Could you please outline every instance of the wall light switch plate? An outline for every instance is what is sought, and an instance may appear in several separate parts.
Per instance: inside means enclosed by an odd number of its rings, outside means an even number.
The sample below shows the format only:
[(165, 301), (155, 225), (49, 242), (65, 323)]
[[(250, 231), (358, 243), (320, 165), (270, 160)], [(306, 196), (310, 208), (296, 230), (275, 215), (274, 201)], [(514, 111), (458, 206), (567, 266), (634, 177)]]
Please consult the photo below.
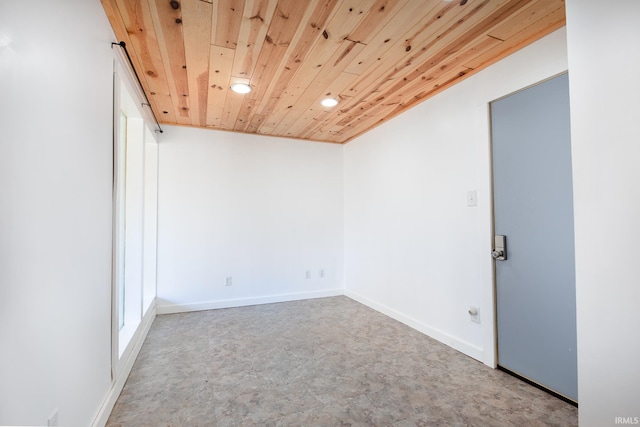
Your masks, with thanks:
[(467, 192), (467, 206), (469, 207), (473, 207), (477, 206), (477, 194), (476, 190), (472, 190)]

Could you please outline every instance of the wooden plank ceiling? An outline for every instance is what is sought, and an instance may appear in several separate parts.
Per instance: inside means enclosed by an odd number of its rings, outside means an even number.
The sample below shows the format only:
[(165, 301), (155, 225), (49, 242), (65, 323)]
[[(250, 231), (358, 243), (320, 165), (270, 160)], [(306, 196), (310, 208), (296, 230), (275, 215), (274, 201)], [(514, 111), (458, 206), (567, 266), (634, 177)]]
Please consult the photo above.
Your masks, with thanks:
[[(163, 123), (338, 143), (345, 143), (565, 24), (564, 0), (157, 0), (101, 0), (117, 37), (126, 44), (156, 116)], [(233, 82), (249, 83), (253, 90), (242, 96), (229, 89)], [(319, 102), (326, 97), (338, 99), (340, 104), (331, 108), (323, 107)]]

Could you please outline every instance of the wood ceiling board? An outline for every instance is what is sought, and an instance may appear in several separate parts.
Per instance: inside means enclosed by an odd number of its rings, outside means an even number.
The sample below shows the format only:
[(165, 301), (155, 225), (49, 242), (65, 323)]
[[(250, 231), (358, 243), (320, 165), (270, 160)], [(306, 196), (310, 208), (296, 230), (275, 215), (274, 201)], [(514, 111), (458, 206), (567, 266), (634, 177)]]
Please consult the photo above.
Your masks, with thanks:
[(523, 29), (506, 40), (500, 45), (493, 48), (465, 64), (468, 68), (479, 69), (485, 68), (537, 40), (564, 26), (566, 22), (565, 18), (564, 9), (547, 15), (538, 22), (544, 25), (532, 25)]
[[(421, 0), (101, 0), (116, 35), (126, 43), (145, 91), (160, 122), (278, 136), (344, 143), (558, 28), (564, 25), (564, 2), (560, 0), (470, 0), (463, 6), (459, 1)], [(337, 107), (327, 111), (317, 104), (326, 93), (337, 94), (341, 101)], [(253, 91), (245, 95), (234, 94), (228, 86), (237, 80), (252, 84)]]
[(151, 20), (150, 11), (146, 0), (129, 1), (103, 0), (102, 4), (110, 21), (114, 23), (113, 28), (119, 41), (124, 41), (141, 81), (143, 88), (151, 103), (151, 107), (160, 122), (166, 121), (170, 123), (175, 123), (175, 113), (167, 84), (167, 80), (163, 67), (158, 43), (155, 37)]
[(352, 31), (371, 14), (375, 14), (372, 8), (376, 4), (376, 0), (349, 0), (341, 3), (335, 14), (327, 25), (325, 29), (327, 37), (332, 39), (341, 41), (350, 38)]
[(534, 25), (539, 21), (544, 18), (559, 11), (564, 15), (564, 0), (536, 0), (536, 2), (521, 10), (509, 19), (495, 26), (487, 35), (503, 40), (507, 40), (515, 35), (523, 29)]
[[(462, 80), (469, 77), (487, 66), (492, 64), (525, 46), (535, 40), (539, 39), (541, 35), (537, 33), (530, 37), (525, 33), (518, 33), (518, 37), (504, 42), (493, 38), (493, 43), (487, 43), (489, 46), (493, 44), (493, 46), (481, 53), (474, 61), (483, 60), (483, 58), (489, 58), (493, 62), (472, 68), (464, 65), (451, 72), (448, 72), (439, 79), (434, 78), (428, 80), (437, 82), (434, 86), (421, 93), (402, 97), (406, 102), (402, 105), (397, 105), (395, 109), (387, 111), (384, 120), (374, 121), (376, 120), (359, 121), (359, 123), (341, 131), (339, 135), (349, 135), (349, 141), (373, 128), (411, 108), (429, 98), (447, 89)], [(545, 35), (563, 26), (564, 22), (547, 28)], [(481, 51), (486, 47), (481, 44), (476, 49), (469, 52), (470, 55), (474, 51)]]
[(318, 41), (324, 39), (322, 33), (328, 20), (336, 10), (336, 5), (341, 2), (338, 0), (325, 0), (320, 2), (314, 7), (310, 7), (305, 16), (304, 20), (308, 25), (302, 24), (303, 31), (299, 31), (296, 35), (288, 52), (285, 57), (285, 61), (280, 67), (281, 71), (277, 79), (274, 78), (268, 88), (268, 93), (273, 95), (265, 99), (259, 106), (256, 112), (262, 115), (271, 117), (272, 122), (278, 121), (272, 117), (277, 108), (278, 102), (287, 103), (283, 98), (289, 88), (293, 87), (292, 80)]
[(185, 53), (185, 58), (187, 66), (188, 88), (188, 93), (190, 101), (190, 107), (191, 125), (205, 127), (207, 123), (207, 112), (209, 85), (209, 63), (212, 10), (212, 4), (198, 0), (183, 0), (181, 4), (182, 10), (182, 20), (189, 24), (183, 26), (183, 30)]
[(248, 0), (245, 6), (243, 17), (238, 36), (238, 42), (232, 70), (232, 75), (239, 78), (246, 78), (249, 82), (256, 65), (261, 50), (265, 42), (265, 38), (276, 8), (277, 0)]
[(399, 5), (399, 11), (394, 15), (389, 14), (390, 20), (382, 28), (373, 33), (371, 38), (367, 38), (366, 47), (353, 61), (345, 71), (357, 74), (362, 74), (366, 71), (373, 71), (371, 67), (379, 61), (385, 56), (387, 51), (391, 50), (396, 43), (403, 40), (408, 28), (412, 28), (422, 20), (425, 13), (426, 5), (413, 1), (409, 1), (404, 4)]
[[(322, 108), (319, 102), (326, 97), (333, 97), (338, 96), (342, 89), (341, 87), (332, 88), (336, 81), (343, 73), (344, 69), (349, 64), (348, 57), (357, 55), (364, 47), (362, 44), (345, 39), (341, 44), (341, 47), (334, 51), (334, 55), (328, 59), (325, 66), (318, 68), (319, 71), (311, 82), (303, 88), (305, 89), (294, 102), (299, 108), (286, 110), (288, 113), (285, 119), (289, 124), (276, 127), (275, 132), (290, 135), (296, 135), (307, 126), (304, 122), (313, 119), (309, 118), (316, 115), (312, 112)], [(349, 79), (351, 83), (357, 76), (350, 74)]]
[(215, 8), (213, 19), (215, 23), (212, 27), (211, 35), (213, 44), (217, 46), (235, 49), (237, 47), (240, 28), (242, 22), (245, 0), (216, 0), (212, 3)]
[[(478, 37), (485, 39), (486, 23), (491, 21), (492, 16), (485, 18), (480, 13), (484, 7), (499, 4), (486, 0), (480, 3), (463, 15), (456, 16), (456, 22), (452, 23), (441, 29), (433, 40), (413, 40), (418, 53), (410, 58), (411, 65), (405, 67), (398, 73), (404, 82), (415, 80), (451, 57), (470, 47)], [(501, 12), (500, 8), (486, 10), (483, 12), (492, 14)], [(390, 90), (394, 90), (393, 86)]]
[(252, 117), (251, 121), (246, 128), (247, 133), (257, 133), (263, 121), (265, 120), (266, 116), (257, 114)]
[(265, 95), (271, 82), (276, 79), (282, 69), (280, 65), (298, 29), (307, 8), (307, 2), (302, 2), (298, 0), (280, 0), (266, 35), (264, 44), (257, 61), (255, 70), (251, 78), (251, 84), (254, 89), (248, 96), (252, 99), (260, 101)]
[[(349, 134), (349, 139), (362, 132), (361, 127), (367, 128), (374, 125), (378, 120), (385, 119), (397, 115), (399, 111), (403, 111), (421, 102), (425, 99), (450, 86), (471, 71), (463, 64), (470, 57), (475, 57), (480, 51), (484, 51), (503, 42), (486, 36), (484, 40), (474, 39), (473, 45), (461, 50), (456, 56), (443, 56), (441, 61), (433, 64), (430, 70), (422, 74), (420, 78), (406, 84), (396, 90), (391, 90), (387, 93), (380, 93), (379, 96), (384, 98), (375, 104), (366, 106), (367, 117), (364, 121), (359, 119), (361, 115), (348, 115), (336, 124), (343, 129), (341, 135)], [(350, 130), (346, 131), (343, 127), (351, 123)]]
[(355, 137), (427, 99), (467, 77), (474, 71), (462, 64), (468, 59), (504, 42), (488, 37), (484, 38), (474, 41), (473, 45), (463, 50), (456, 56), (445, 56), (442, 62), (434, 64), (431, 72), (422, 75), (420, 79), (404, 86), (399, 91), (389, 91), (390, 95), (380, 94), (386, 98), (376, 105), (365, 106), (366, 114), (352, 115), (340, 121), (334, 130), (338, 130), (338, 134), (342, 137), (346, 137), (350, 140)]
[[(481, 15), (479, 12), (490, 4), (490, 0), (486, 0), (467, 10), (464, 15), (456, 15), (454, 24), (441, 25), (434, 33), (438, 35), (430, 40), (420, 37), (424, 30), (445, 17), (452, 9), (444, 9), (440, 11), (424, 24), (420, 25), (417, 31), (413, 31), (414, 37), (406, 39), (414, 45), (418, 42), (427, 42), (416, 46), (416, 53), (399, 66), (395, 67), (387, 76), (387, 80), (372, 89), (368, 88), (363, 98), (354, 100), (360, 110), (366, 111), (369, 118), (364, 123), (371, 123), (372, 119), (381, 117), (380, 111), (394, 111), (405, 99), (414, 101), (412, 97), (423, 90), (414, 90), (411, 85), (428, 86), (432, 82), (437, 82), (442, 78), (443, 70), (460, 65), (448, 60), (456, 59), (460, 63), (466, 56), (459, 53), (471, 48), (475, 40), (487, 31), (487, 25), (491, 26), (495, 20), (494, 16), (503, 16), (513, 13), (515, 7), (507, 2), (500, 4), (495, 2), (487, 15)], [(337, 124), (344, 126), (351, 120), (361, 115), (359, 111), (358, 114), (345, 117)], [(482, 43), (493, 43), (486, 35)], [(358, 127), (362, 126), (362, 121), (358, 121)], [(345, 107), (344, 112), (350, 111)], [(444, 80), (448, 86), (448, 80)], [(395, 81), (390, 79), (396, 77)]]
[(124, 23), (120, 15), (120, 12), (115, 0), (101, 0), (101, 3), (114, 32), (119, 39), (126, 37), (128, 37)]
[[(317, 89), (321, 92), (327, 88), (320, 87), (325, 83), (318, 83), (317, 78), (325, 71), (330, 70), (336, 74), (340, 73), (349, 62), (346, 58), (354, 55), (364, 48), (363, 44), (352, 41), (345, 37), (337, 36), (338, 32), (332, 29), (340, 28), (344, 31), (349, 31), (356, 28), (366, 17), (362, 7), (367, 3), (361, 2), (355, 5), (349, 2), (342, 2), (335, 8), (335, 14), (317, 40), (315, 44), (301, 67), (297, 67), (297, 71), (273, 108), (273, 113), (270, 118), (271, 126), (276, 134), (290, 135), (289, 126), (303, 115), (310, 104), (318, 95), (309, 92)], [(288, 108), (294, 105), (298, 108)], [(374, 1), (368, 0), (371, 5)], [(326, 82), (332, 79), (325, 79)]]
[(409, 0), (378, 0), (371, 7), (365, 18), (360, 23), (356, 29), (349, 34), (348, 39), (367, 45), (379, 32), (380, 28), (385, 28), (389, 23), (409, 2)]
[[(474, 22), (474, 18), (481, 18), (472, 11), (459, 20), (459, 26), (448, 26), (446, 31), (440, 34), (436, 41), (430, 42), (424, 46), (419, 46), (420, 53), (414, 57), (411, 65), (397, 71), (399, 78), (386, 88), (382, 88), (379, 97), (384, 98), (379, 102), (400, 104), (403, 97), (411, 97), (413, 92), (411, 85), (417, 83), (422, 86), (432, 81), (438, 81), (442, 72), (466, 60), (469, 56), (474, 57), (478, 55), (474, 53), (473, 46), (479, 44), (475, 41), (480, 37), (481, 50), (487, 50), (489, 44), (495, 45), (494, 41), (483, 35), (486, 31), (486, 22), (492, 22), (491, 16)], [(496, 10), (495, 13), (503, 13), (502, 10)], [(461, 26), (466, 22), (469, 26)], [(483, 3), (488, 4), (488, 0)]]
[(229, 130), (234, 130), (235, 126), (243, 104), (245, 95), (243, 94), (238, 94), (228, 90), (228, 94), (225, 98), (225, 102), (221, 119), (220, 126), (222, 129)]
[[(333, 66), (323, 67), (321, 71), (311, 83), (308, 88), (296, 102), (299, 106), (304, 107), (292, 112), (286, 118), (289, 124), (285, 129), (276, 128), (275, 132), (287, 132), (288, 135), (296, 135), (306, 133), (304, 130), (318, 117), (325, 117), (329, 115), (324, 112), (334, 110), (321, 106), (320, 101), (325, 98), (330, 97), (341, 99), (340, 94), (348, 88), (358, 76), (350, 73), (345, 73), (344, 69), (348, 62), (344, 60), (342, 68), (339, 62)], [(342, 48), (337, 50), (333, 57), (328, 60), (329, 64), (334, 63), (345, 55), (357, 55), (359, 50), (363, 49), (364, 45), (344, 39)], [(300, 111), (304, 114), (295, 114)], [(334, 109), (338, 109), (337, 105)]]
[(169, 89), (173, 104), (177, 124), (191, 124), (189, 112), (189, 98), (188, 79), (186, 71), (186, 62), (182, 32), (182, 18), (180, 9), (173, 9), (170, 2), (163, 0), (149, 0), (153, 24), (159, 45), (165, 72), (167, 76)]
[(303, 62), (309, 46), (313, 45), (318, 35), (318, 28), (314, 21), (320, 18), (317, 13), (331, 13), (331, 9), (328, 6), (335, 3), (334, 1), (325, 1), (315, 0), (308, 3), (297, 29), (286, 46), (286, 50), (280, 59), (279, 63), (273, 64), (275, 67), (273, 76), (264, 86), (257, 103), (255, 105), (254, 114), (270, 116), (281, 97), (284, 89), (289, 85), (291, 79), (298, 67), (298, 63)]
[(420, 92), (412, 92), (412, 88), (406, 88), (402, 95), (398, 96), (403, 100), (401, 103), (396, 100), (391, 100), (368, 110), (366, 115), (359, 116), (356, 120), (349, 123), (349, 127), (341, 131), (340, 135), (350, 140), (362, 134), (368, 130), (386, 121), (409, 108), (418, 104), (434, 94), (451, 86), (456, 83), (466, 75), (466, 67), (461, 66), (441, 73), (437, 83), (431, 87)]
[(221, 128), (226, 98), (229, 94), (230, 90), (230, 86), (231, 72), (233, 64), (235, 51), (233, 49), (212, 45), (211, 44), (209, 58), (209, 74), (207, 103), (206, 122), (207, 127), (212, 127)]
[(431, 9), (411, 28), (399, 39), (394, 42), (389, 50), (379, 56), (380, 60), (376, 61), (368, 71), (363, 74), (363, 78), (354, 84), (352, 92), (357, 94), (355, 98), (339, 109), (344, 113), (350, 113), (353, 108), (357, 107), (353, 114), (359, 115), (369, 106), (374, 105), (384, 100), (381, 94), (391, 85), (397, 83), (398, 79), (402, 78), (402, 74), (413, 70), (413, 63), (427, 53), (434, 45), (445, 42), (442, 33), (449, 33), (452, 26), (451, 22), (458, 22), (466, 15), (470, 13), (469, 9), (456, 7), (451, 2), (443, 5), (438, 2), (437, 7)]
[(238, 115), (236, 121), (234, 128), (235, 131), (246, 132), (246, 128), (247, 128), (253, 115), (253, 111), (258, 101), (255, 99), (249, 98), (245, 95)]
[[(300, 32), (298, 22), (302, 20), (309, 9), (302, 2), (285, 4), (279, 4), (270, 28), (267, 33), (265, 46), (262, 50), (257, 62), (257, 67), (253, 74), (252, 85), (255, 89), (250, 93), (245, 95), (245, 100), (233, 128), (238, 131), (246, 131), (246, 127), (252, 122), (252, 115), (256, 112), (262, 113), (263, 109), (256, 106), (268, 104), (273, 85), (285, 71), (282, 65), (287, 55), (293, 48), (294, 41)], [(276, 31), (271, 29), (275, 22)], [(289, 23), (296, 23), (296, 25), (286, 25)], [(283, 26), (288, 27), (284, 31)], [(269, 36), (270, 31), (273, 36)]]
[[(415, 84), (411, 87), (406, 88), (406, 92), (393, 94), (403, 100), (401, 104), (384, 105), (378, 108), (383, 112), (376, 112), (376, 108), (369, 108), (367, 112), (375, 117), (364, 120), (360, 120), (352, 126), (341, 131), (339, 135), (346, 136), (351, 140), (356, 137), (411, 108), (429, 98), (441, 92), (482, 69), (482, 67), (474, 69), (462, 64), (468, 55), (472, 57), (474, 53), (481, 52), (479, 57), (486, 57), (486, 52), (494, 52), (488, 56), (494, 60), (498, 51), (501, 58), (522, 47), (522, 39), (515, 40), (510, 44), (489, 37), (483, 42), (477, 43), (475, 47), (466, 51), (465, 55), (459, 56), (457, 61), (452, 61), (443, 69), (436, 68), (436, 73), (441, 75), (433, 75), (426, 78), (434, 84), (429, 88), (425, 88), (420, 84)], [(376, 119), (383, 116), (384, 120)], [(525, 39), (525, 34), (520, 36)]]
[(340, 99), (339, 93), (343, 87), (348, 87), (357, 76), (348, 73), (340, 72), (333, 77), (331, 85), (327, 87), (327, 93), (316, 93), (314, 98), (312, 93), (309, 94), (308, 103), (309, 105), (306, 110), (305, 114), (292, 121), (286, 131), (288, 135), (299, 135), (304, 139), (309, 139), (307, 135), (315, 130), (324, 123), (329, 123), (335, 114), (335, 109), (339, 108), (338, 106), (334, 107), (323, 107), (320, 102), (326, 97), (328, 92), (333, 97)]
[(320, 104), (321, 100), (326, 96), (330, 96), (336, 98), (341, 102), (347, 99), (347, 97), (339, 95), (349, 87), (358, 76), (346, 72), (342, 72), (336, 76), (327, 88), (327, 92), (313, 100), (312, 104), (317, 112), (313, 117), (298, 133), (302, 138), (315, 140), (322, 139), (328, 139), (328, 134), (325, 133), (327, 128), (330, 128), (332, 122), (331, 118), (336, 116), (334, 110), (339, 108), (339, 104), (334, 107), (325, 107)]
[[(330, 45), (334, 45), (335, 41), (325, 40), (321, 35), (320, 38), (309, 56), (311, 58), (300, 65), (296, 65), (295, 70), (286, 70), (279, 81), (276, 90), (281, 88), (282, 92), (274, 92), (279, 95), (269, 100), (272, 101), (259, 111), (263, 114), (269, 113), (269, 119), (274, 129), (284, 118), (291, 110), (289, 106), (293, 107), (308, 88), (315, 77), (320, 73), (322, 65), (321, 60), (325, 62), (329, 60), (330, 54), (334, 53), (334, 47), (326, 48)], [(327, 58), (322, 58), (323, 53)]]

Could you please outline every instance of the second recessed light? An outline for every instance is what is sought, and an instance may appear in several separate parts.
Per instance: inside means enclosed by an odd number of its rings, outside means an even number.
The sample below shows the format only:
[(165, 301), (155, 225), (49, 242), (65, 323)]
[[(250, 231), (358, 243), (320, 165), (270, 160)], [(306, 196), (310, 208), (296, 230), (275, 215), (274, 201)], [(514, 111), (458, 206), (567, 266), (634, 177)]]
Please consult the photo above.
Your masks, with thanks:
[(321, 104), (326, 107), (333, 107), (337, 105), (338, 104), (338, 100), (334, 98), (326, 98), (321, 101)]
[(231, 85), (231, 90), (237, 93), (241, 94), (245, 94), (251, 92), (252, 89), (250, 85), (243, 83), (235, 83)]

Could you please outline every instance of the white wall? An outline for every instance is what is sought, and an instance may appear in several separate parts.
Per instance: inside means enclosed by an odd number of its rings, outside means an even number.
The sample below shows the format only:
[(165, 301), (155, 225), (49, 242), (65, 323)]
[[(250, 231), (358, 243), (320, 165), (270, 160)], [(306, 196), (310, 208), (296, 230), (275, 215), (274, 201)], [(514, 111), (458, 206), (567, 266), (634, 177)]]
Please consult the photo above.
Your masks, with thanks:
[(84, 427), (91, 424), (110, 386), (111, 294), (112, 130), (112, 32), (99, 2), (70, 0), (41, 1), (0, 1), (0, 349), (0, 425), (45, 425), (54, 408), (59, 408), (59, 425)]
[[(567, 70), (565, 33), (563, 28), (355, 140), (345, 146), (345, 281), (347, 294), (404, 322), (489, 365), (494, 366), (493, 272), (490, 254), (492, 233), (488, 102)], [(467, 312), (471, 305), (480, 307), (481, 324), (472, 323)], [(467, 207), (466, 195), (469, 190), (477, 190), (477, 207)]]
[(633, 0), (621, 0), (612, 7), (605, 2), (570, 0), (567, 4), (567, 22), (570, 77), (576, 255), (579, 396), (580, 402), (579, 415), (581, 427), (615, 425), (615, 417), (635, 417), (636, 425), (640, 416), (640, 315), (640, 280), (636, 272), (640, 257), (640, 116), (637, 99), (640, 95), (640, 81), (636, 73), (640, 65), (640, 28), (637, 21), (640, 16), (640, 2)]
[(156, 292), (157, 260), (157, 221), (158, 149), (157, 139), (147, 126), (145, 131), (144, 182), (144, 227), (143, 234), (144, 238), (143, 249), (143, 310), (145, 311), (155, 303)]
[[(166, 126), (159, 140), (158, 291), (158, 312), (165, 312), (229, 306), (335, 294), (342, 292), (343, 235), (342, 230), (342, 146), (199, 129)], [(232, 286), (225, 286), (226, 276), (232, 276)], [(325, 269), (325, 278), (319, 278), (319, 269)], [(311, 279), (305, 279), (306, 270), (311, 270)]]

